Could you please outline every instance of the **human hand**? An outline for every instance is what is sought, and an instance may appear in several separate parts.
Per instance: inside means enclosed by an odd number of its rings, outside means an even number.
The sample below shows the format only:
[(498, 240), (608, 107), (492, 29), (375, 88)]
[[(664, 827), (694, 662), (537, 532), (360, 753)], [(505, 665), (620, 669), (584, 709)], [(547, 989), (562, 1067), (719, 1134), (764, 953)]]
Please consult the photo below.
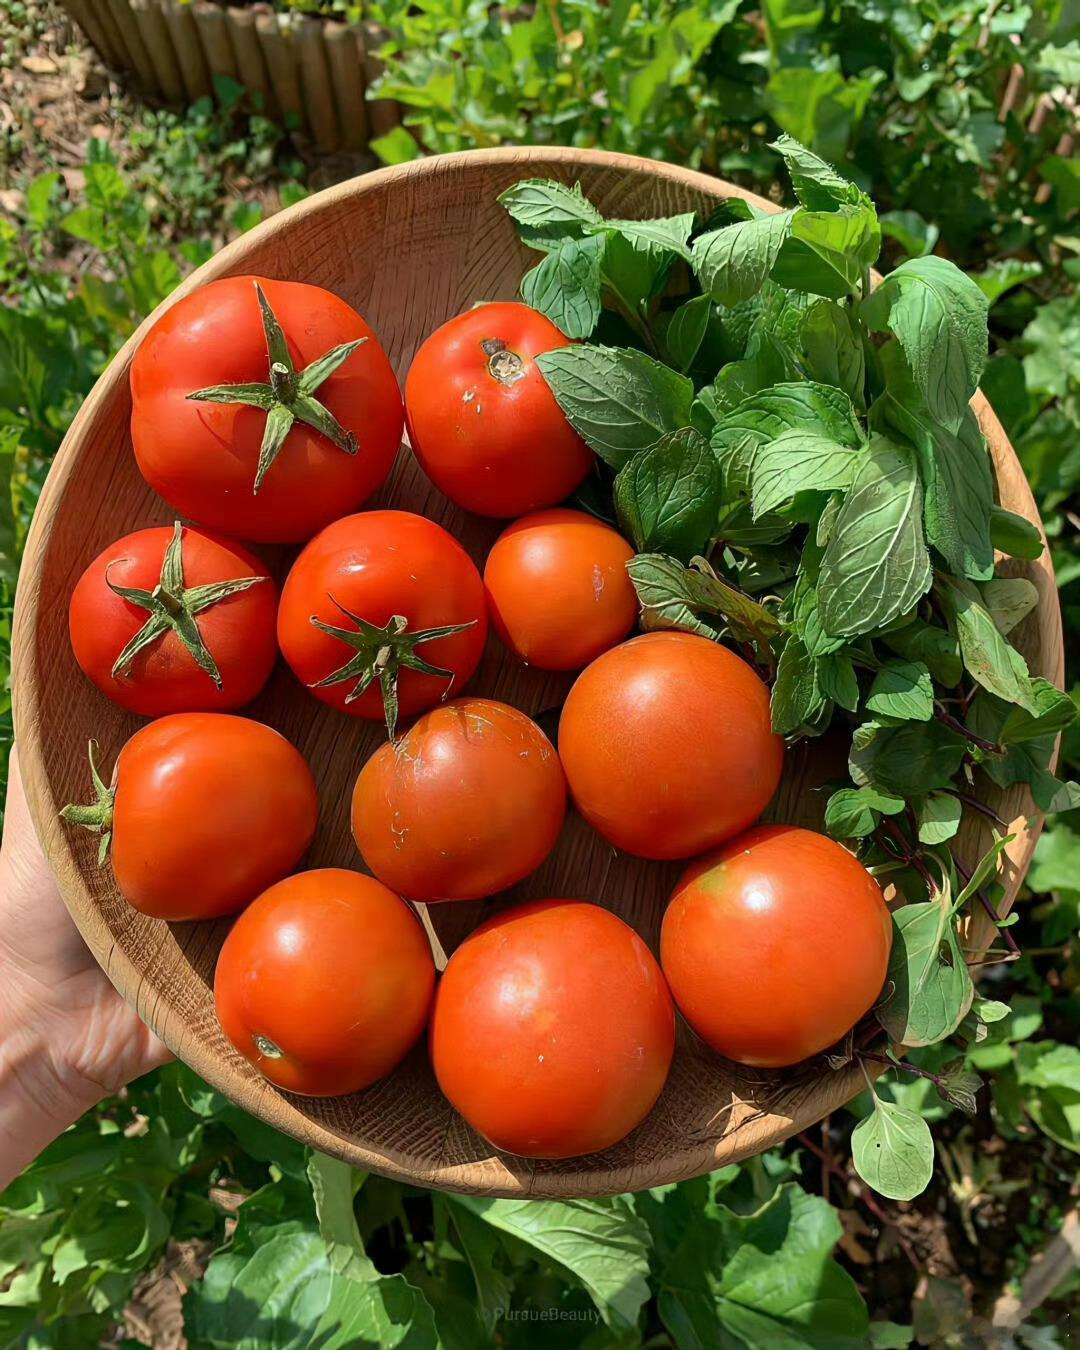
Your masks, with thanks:
[(0, 856), (0, 1186), (5, 1185), (47, 1143), (92, 1106), (130, 1080), (169, 1060), (169, 1051), (118, 994), (89, 951), (61, 899), (30, 819), (15, 754), (11, 756), (4, 832)]

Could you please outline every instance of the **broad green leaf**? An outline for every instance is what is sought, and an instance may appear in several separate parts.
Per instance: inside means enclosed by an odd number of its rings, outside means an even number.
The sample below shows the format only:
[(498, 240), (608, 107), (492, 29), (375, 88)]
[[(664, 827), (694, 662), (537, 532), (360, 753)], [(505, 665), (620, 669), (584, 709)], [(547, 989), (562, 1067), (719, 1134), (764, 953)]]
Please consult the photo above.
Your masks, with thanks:
[(752, 472), (753, 515), (755, 519), (788, 506), (801, 492), (847, 490), (865, 453), (864, 447), (852, 448), (811, 432), (791, 430), (759, 446), (753, 459)]
[(614, 502), (618, 519), (640, 553), (659, 551), (686, 562), (704, 550), (715, 526), (719, 514), (721, 483), (719, 467), (706, 439), (691, 427), (667, 434), (654, 445), (634, 456), (620, 471), (614, 483)]
[(962, 815), (962, 803), (955, 797), (945, 792), (930, 792), (919, 804), (916, 811), (918, 823), (918, 838), (921, 843), (931, 846), (943, 843), (955, 836), (959, 828)]
[(1045, 547), (1041, 533), (1037, 526), (1025, 518), (994, 503), (991, 508), (990, 531), (993, 547), (1008, 556), (1031, 560), (1041, 557)]
[(814, 726), (826, 708), (826, 698), (820, 688), (817, 677), (817, 663), (797, 636), (790, 636), (781, 654), (771, 695), (771, 718), (774, 732), (779, 735), (803, 733)]
[(945, 629), (917, 620), (889, 632), (883, 639), (886, 645), (902, 657), (925, 664), (929, 669), (934, 680), (947, 688), (954, 688), (962, 679), (963, 667), (957, 638)]
[(874, 1094), (874, 1111), (856, 1125), (851, 1138), (852, 1160), (859, 1175), (871, 1188), (887, 1198), (904, 1201), (913, 1199), (924, 1191), (932, 1178), (934, 1165), (934, 1145), (929, 1126), (920, 1115)]
[(817, 657), (815, 670), (818, 687), (825, 698), (850, 712), (856, 711), (859, 702), (860, 692), (854, 665), (850, 657), (841, 651)]
[(858, 206), (869, 200), (857, 186), (844, 178), (830, 165), (795, 139), (785, 134), (770, 144), (770, 148), (778, 152), (785, 160), (795, 193), (802, 205), (812, 211), (833, 211), (845, 205)]
[(688, 379), (635, 350), (579, 345), (548, 351), (537, 357), (538, 367), (574, 429), (612, 467), (618, 469), (634, 454), (652, 445), (666, 433), (688, 425), (694, 388)]
[(881, 815), (893, 815), (903, 810), (904, 802), (902, 798), (894, 797), (870, 787), (863, 787), (857, 789), (845, 788), (832, 793), (826, 806), (825, 825), (829, 834), (838, 839), (863, 838), (872, 834), (879, 824)]
[(713, 303), (708, 296), (697, 296), (681, 305), (674, 312), (665, 334), (664, 341), (669, 360), (677, 369), (684, 373), (689, 369), (698, 353), (707, 330)]
[(973, 281), (977, 284), (991, 307), (1003, 295), (1014, 288), (1040, 276), (1044, 269), (1038, 261), (1015, 258), (1005, 258), (990, 263), (981, 272), (969, 273)]
[(912, 1048), (937, 1043), (952, 1034), (966, 1015), (974, 997), (974, 988), (960, 948), (956, 930), (946, 898), (940, 897), (934, 901), (905, 905), (893, 914), (894, 936), (886, 983), (886, 994), (875, 1010), (878, 1020), (893, 1041)]
[(983, 602), (1002, 635), (1006, 636), (1030, 613), (1038, 606), (1038, 592), (1033, 583), (1023, 577), (996, 577), (979, 587)]
[(822, 299), (807, 310), (802, 323), (801, 338), (804, 363), (811, 381), (834, 386), (846, 393), (855, 408), (861, 412), (865, 407), (865, 355), (861, 337), (852, 325), (849, 311), (833, 301)]
[[(839, 161), (844, 157), (853, 130), (860, 120), (875, 86), (881, 77), (879, 72), (847, 78), (830, 63), (828, 67), (815, 69), (803, 64), (789, 64), (778, 62), (773, 65), (763, 96), (765, 108), (782, 129), (804, 144), (810, 144), (828, 160)], [(818, 16), (809, 26), (817, 27), (825, 7), (814, 0), (772, 0), (765, 10), (784, 10), (786, 20), (793, 14)]]
[(373, 138), (369, 144), (371, 150), (384, 165), (392, 165), (409, 162), (420, 157), (424, 153), (415, 138), (401, 125), (397, 125), (383, 135)]
[(940, 234), (939, 226), (927, 221), (915, 210), (906, 209), (887, 212), (879, 217), (882, 234), (895, 240), (909, 257), (920, 257), (932, 252)]
[(671, 252), (689, 261), (690, 256), (689, 238), (696, 222), (696, 213), (688, 212), (676, 216), (638, 221), (626, 220), (607, 220), (604, 229), (615, 231), (635, 243), (657, 253)]
[(838, 209), (814, 212), (803, 209), (794, 212), (788, 234), (783, 243), (770, 275), (779, 285), (839, 300), (859, 292), (867, 272), (876, 260), (880, 247), (880, 232), (874, 207), (866, 201), (858, 206), (842, 205)]
[(647, 629), (681, 629), (714, 639), (728, 630), (736, 641), (755, 643), (765, 648), (781, 631), (781, 625), (771, 611), (718, 577), (701, 569), (701, 559), (695, 567), (684, 567), (675, 559), (659, 554), (639, 554), (628, 562), (627, 567), (642, 607), (642, 626)]
[(794, 211), (784, 211), (740, 221), (703, 235), (694, 242), (692, 250), (693, 267), (704, 292), (723, 305), (733, 306), (758, 292), (771, 272), (790, 229)]
[(1080, 1049), (1073, 1045), (1044, 1041), (1024, 1043), (1017, 1048), (1016, 1059), (1017, 1078), (1023, 1091), (1023, 1107), (1039, 1128), (1047, 1135), (1074, 1152), (1080, 1152)]
[(921, 663), (887, 659), (876, 674), (866, 700), (866, 707), (876, 715), (903, 720), (928, 721), (933, 715), (934, 700), (931, 676), (927, 667)]
[(971, 582), (940, 574), (935, 591), (955, 630), (965, 668), (975, 681), (990, 692), (1010, 703), (1018, 704), (1034, 714), (1038, 712), (1027, 667), (1021, 655), (1007, 642), (981, 598), (977, 589)]
[(1031, 710), (1015, 706), (1008, 708), (997, 732), (997, 739), (1001, 744), (1012, 745), (1045, 737), (1055, 736), (1077, 720), (1077, 707), (1072, 698), (1041, 677), (1035, 677), (1031, 682), (1033, 705)]
[(651, 300), (663, 291), (671, 268), (676, 259), (676, 253), (607, 227), (600, 237), (603, 241), (601, 270), (604, 285), (618, 300), (622, 308), (638, 324), (645, 324)]
[(890, 273), (873, 293), (862, 302), (861, 310), (870, 327), (877, 331), (891, 330), (903, 349), (916, 384), (932, 416), (948, 428), (957, 431), (969, 401), (976, 389), (987, 357), (987, 300), (976, 284), (950, 262), (935, 255), (908, 260)]
[(603, 237), (594, 236), (583, 240), (566, 239), (544, 257), (542, 261), (522, 278), (520, 290), (524, 302), (545, 315), (567, 336), (574, 339), (585, 339), (591, 335), (599, 318), (601, 306), (600, 263), (604, 245)]
[(849, 768), (853, 781), (859, 786), (869, 785), (887, 793), (908, 799), (918, 797), (930, 790), (949, 788), (966, 752), (968, 744), (953, 731), (936, 720), (928, 722), (905, 722), (894, 725), (871, 721), (856, 727), (849, 756)]
[[(602, 225), (604, 220), (599, 212), (584, 196), (579, 183), (570, 188), (552, 180), (528, 179), (514, 184), (499, 195), (498, 200), (516, 222), (530, 231), (550, 240), (568, 237), (579, 237), (587, 228)], [(530, 235), (525, 235), (526, 242), (530, 242)]]
[(454, 1208), (461, 1207), (494, 1228), (523, 1243), (562, 1268), (589, 1293), (608, 1327), (622, 1330), (636, 1325), (641, 1308), (649, 1299), (649, 1233), (645, 1222), (635, 1214), (628, 1200), (621, 1196), (606, 1200), (524, 1201), (453, 1195), (450, 1202)]
[(825, 630), (836, 635), (852, 636), (873, 631), (910, 610), (928, 589), (933, 578), (922, 531), (921, 491), (912, 450), (881, 437), (874, 437), (860, 465), (852, 487), (844, 501), (823, 558), (818, 588)]
[(1080, 380), (1080, 296), (1074, 293), (1060, 296), (1039, 307), (1034, 317), (1024, 330), (1022, 337), (1026, 353), (1023, 364), (1028, 390), (1063, 399), (1068, 397), (1071, 386)]
[(444, 1206), (457, 1233), (458, 1243), (468, 1262), (475, 1284), (478, 1316), (489, 1335), (493, 1333), (497, 1323), (511, 1305), (513, 1290), (513, 1280), (499, 1268), (496, 1257), (500, 1244), (498, 1232), (466, 1207), (455, 1204), (452, 1197), (435, 1197), (435, 1204)]

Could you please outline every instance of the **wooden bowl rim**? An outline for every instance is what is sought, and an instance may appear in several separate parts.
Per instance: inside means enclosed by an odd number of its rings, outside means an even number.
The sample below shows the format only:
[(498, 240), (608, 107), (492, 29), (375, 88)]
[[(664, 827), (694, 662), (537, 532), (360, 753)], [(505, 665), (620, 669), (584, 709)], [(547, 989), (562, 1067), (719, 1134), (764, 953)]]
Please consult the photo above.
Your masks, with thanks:
[[(771, 212), (783, 207), (715, 176), (646, 158), (605, 151), (553, 146), (496, 148), (437, 155), (369, 172), (316, 193), (266, 220), (226, 246), (189, 275), (137, 328), (96, 382), (72, 422), (51, 467), (26, 541), (14, 616), (12, 695), (18, 757), (31, 817), (65, 903), (94, 956), (123, 997), (137, 1008), (143, 973), (102, 927), (91, 922), (98, 906), (83, 892), (81, 875), (46, 772), (42, 743), (35, 731), (40, 721), (36, 635), (41, 584), (54, 515), (74, 470), (84, 430), (126, 376), (131, 355), (151, 326), (178, 300), (208, 282), (249, 269), (236, 265), (258, 243), (306, 215), (316, 216), (343, 201), (467, 164), (513, 164), (524, 178), (549, 168), (566, 169), (576, 164), (661, 178), (716, 199), (737, 196)], [(530, 1162), (499, 1155), (507, 1164), (502, 1180), (493, 1183), (487, 1160), (419, 1169), (405, 1152), (375, 1152), (294, 1110), (295, 1129), (267, 1108), (267, 1098), (281, 1100), (268, 1085), (242, 1078), (216, 1052), (194, 1039), (177, 1048), (178, 1037), (166, 1036), (168, 1047), (211, 1085), (253, 1115), (330, 1155), (401, 1181), (431, 1188), (517, 1197), (591, 1197), (614, 1194), (633, 1188), (632, 1168), (578, 1169), (579, 1159), (568, 1159), (559, 1172), (534, 1176)], [(669, 1153), (661, 1170), (652, 1166), (646, 1186), (687, 1179), (771, 1147), (853, 1097), (863, 1082), (856, 1066), (829, 1075), (831, 1091), (806, 1117), (764, 1114), (720, 1138), (706, 1138)], [(1043, 574), (1040, 595), (1043, 653), (1051, 658), (1047, 677), (1061, 688), (1064, 677), (1061, 613), (1046, 552), (1034, 569)], [(1007, 913), (1028, 865), (1043, 821), (1036, 816), (1007, 852), (1015, 870), (1003, 910)], [(1020, 466), (1003, 429), (981, 391), (971, 400), (984, 434)], [(1043, 529), (1030, 488), (1025, 515)]]

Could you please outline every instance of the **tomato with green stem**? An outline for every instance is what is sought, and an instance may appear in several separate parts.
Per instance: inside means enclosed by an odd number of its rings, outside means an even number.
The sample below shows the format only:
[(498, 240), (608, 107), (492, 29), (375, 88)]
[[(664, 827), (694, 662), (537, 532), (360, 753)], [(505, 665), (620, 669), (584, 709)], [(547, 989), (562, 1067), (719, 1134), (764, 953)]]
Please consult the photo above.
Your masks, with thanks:
[(450, 500), (477, 514), (507, 518), (557, 503), (571, 494), (581, 483), (594, 463), (591, 451), (566, 420), (535, 361), (541, 353), (569, 345), (569, 341), (547, 317), (520, 303), (491, 303), (478, 306), (449, 321), (427, 338), (415, 355), (406, 380), (406, 414), (412, 450), (429, 478)]
[(384, 482), (401, 441), (403, 406), (395, 374), (372, 329), (354, 309), (329, 291), (307, 284), (243, 276), (221, 279), (191, 292), (166, 310), (140, 343), (131, 364), (132, 440), (142, 476), (178, 511), (204, 525), (241, 538), (277, 542), (303, 541), (344, 511), (354, 510)]
[(315, 696), (338, 710), (369, 719), (385, 719), (392, 740), (399, 717), (409, 717), (439, 702), (470, 679), (479, 662), (487, 637), (487, 614), (481, 577), (461, 545), (433, 521), (407, 512), (386, 510), (361, 513), (334, 522), (307, 545), (296, 560), (283, 586), (278, 618), (278, 645), (296, 676)]
[(310, 769), (297, 749), (274, 729), (245, 717), (210, 712), (172, 714), (146, 725), (127, 741), (117, 758), (111, 785), (107, 786), (96, 769), (97, 743), (90, 742), (90, 765), (96, 800), (90, 804), (65, 806), (62, 818), (100, 835), (99, 864), (109, 861), (120, 893), (137, 911), (169, 921), (215, 918), (236, 911), (297, 865), (313, 839), (317, 816), (316, 788)]
[(892, 942), (892, 920), (877, 882), (855, 857), (823, 834), (790, 826), (757, 827), (691, 864), (677, 883), (662, 923), (661, 962), (675, 1001), (690, 1026), (711, 1048), (730, 1059), (756, 1067), (778, 1068), (801, 1062), (838, 1042), (872, 1007), (883, 990)]
[(503, 912), (471, 933), (452, 954), (437, 989), (429, 1043), (440, 1089), (468, 1123), (498, 1148), (525, 1157), (559, 1159), (600, 1151), (620, 1141), (646, 1117), (662, 1091), (673, 1058), (675, 1031), (672, 1001), (659, 966), (643, 940), (616, 915), (596, 905), (570, 900), (542, 900)]
[(312, 1096), (336, 1096), (364, 1089), (394, 1069), (423, 1032), (428, 1020), (435, 982), (434, 958), (423, 928), (405, 902), (373, 878), (340, 868), (306, 871), (278, 882), (255, 899), (233, 926), (219, 954), (214, 981), (215, 1006), (224, 1032), (239, 1052), (271, 1082), (287, 1091)]
[(275, 624), (279, 591), (263, 563), (239, 544), (176, 522), (172, 528), (158, 527), (135, 532), (113, 543), (94, 559), (75, 586), (69, 608), (69, 634), (76, 660), (89, 679), (110, 699), (131, 712), (148, 717), (183, 711), (234, 709), (249, 703), (265, 685), (277, 655)]

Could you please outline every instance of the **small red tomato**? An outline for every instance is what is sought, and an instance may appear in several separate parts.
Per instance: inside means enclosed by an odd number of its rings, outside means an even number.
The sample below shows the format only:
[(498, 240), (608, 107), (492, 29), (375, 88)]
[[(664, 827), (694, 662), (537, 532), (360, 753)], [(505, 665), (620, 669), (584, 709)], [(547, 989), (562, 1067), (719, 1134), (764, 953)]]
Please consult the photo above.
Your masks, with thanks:
[(748, 664), (710, 639), (679, 632), (652, 632), (605, 652), (576, 679), (561, 714), (558, 745), (571, 794), (582, 816), (614, 846), (641, 857), (657, 859), (688, 858), (733, 837), (758, 819), (776, 790), (782, 771), (783, 743), (771, 730), (769, 690)]
[(750, 831), (690, 865), (675, 888), (662, 924), (661, 962), (677, 1005), (690, 1025), (711, 1048), (733, 1060), (757, 1067), (785, 1067), (802, 1061), (834, 1045), (875, 1003), (886, 980), (893, 926), (879, 886), (863, 866), (840, 845), (818, 833), (788, 826), (765, 826)]
[(607, 649), (622, 641), (633, 627), (639, 606), (625, 563), (635, 555), (631, 545), (611, 527), (584, 513), (563, 508), (532, 513), (513, 523), (498, 539), (488, 555), (484, 578), (492, 620), (503, 643), (527, 664), (548, 671), (579, 670)]
[(566, 900), (545, 900), (512, 909), (488, 921), (465, 939), (450, 958), (436, 994), (430, 1039), (434, 1068), (441, 1090), (469, 1124), (501, 1150), (527, 1157), (558, 1159), (602, 1151), (625, 1137), (650, 1111), (665, 1084), (674, 1051), (674, 1013), (663, 975), (647, 946), (627, 924), (600, 906)]
[(140, 470), (148, 483), (178, 511), (203, 524), (241, 538), (283, 543), (304, 540), (345, 511), (354, 510), (384, 482), (402, 439), (403, 407), (395, 374), (372, 329), (358, 313), (336, 295), (313, 285), (242, 276), (213, 281), (171, 305), (141, 341), (131, 364), (132, 440)]
[(448, 322), (427, 338), (415, 355), (406, 380), (406, 416), (412, 450), (432, 482), (456, 504), (484, 516), (511, 517), (562, 501), (582, 482), (594, 460), (591, 452), (567, 421), (535, 362), (537, 355), (571, 344), (555, 325), (540, 313), (520, 303), (495, 303), (478, 306)]
[(150, 528), (126, 536), (105, 549), (86, 569), (73, 591), (69, 612), (69, 635), (78, 664), (101, 692), (125, 709), (148, 718), (183, 711), (236, 709), (253, 700), (267, 681), (277, 655), (275, 628), (278, 592), (264, 565), (241, 545), (177, 523), (173, 528)]
[(278, 620), (278, 639), (283, 655), (302, 684), (329, 706), (369, 719), (386, 718), (392, 737), (398, 715), (408, 717), (433, 705), (470, 679), (478, 664), (486, 641), (488, 621), (482, 581), (474, 564), (456, 540), (432, 521), (404, 511), (371, 511), (336, 520), (305, 547), (293, 566), (283, 588)]
[(312, 841), (317, 819), (316, 789), (309, 767), (298, 751), (274, 729), (249, 719), (219, 713), (184, 713), (163, 717), (145, 726), (127, 741), (117, 758), (111, 789), (99, 779), (95, 765), (96, 746), (91, 745), (91, 767), (98, 799), (93, 805), (64, 807), (63, 818), (102, 834), (101, 860), (111, 852), (112, 871), (121, 894), (136, 910), (169, 921), (208, 919), (235, 912), (296, 866)]
[(464, 699), (440, 707), (420, 718), (398, 744), (383, 744), (367, 762), (358, 776), (352, 802), (352, 831), (365, 862), (380, 879), (400, 893), (419, 901), (470, 900), (493, 895), (530, 875), (549, 854), (559, 836), (565, 813), (565, 781), (556, 751), (539, 727), (519, 710), (487, 699)]
[(416, 916), (400, 898), (372, 878), (345, 869), (319, 869), (287, 877), (261, 894), (238, 919), (222, 947), (216, 967), (214, 989), (218, 1017), (229, 1040), (270, 1082), (290, 1092), (313, 1096), (337, 1096), (361, 1090), (391, 1072), (417, 1040), (427, 1024), (436, 974), (429, 942)]

